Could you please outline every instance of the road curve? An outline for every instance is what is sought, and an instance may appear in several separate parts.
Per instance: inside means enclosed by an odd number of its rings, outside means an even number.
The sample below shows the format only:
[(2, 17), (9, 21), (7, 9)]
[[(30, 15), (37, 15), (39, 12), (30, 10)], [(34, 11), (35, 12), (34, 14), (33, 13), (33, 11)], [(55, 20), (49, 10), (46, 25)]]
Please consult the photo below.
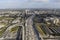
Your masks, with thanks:
[(33, 28), (33, 20), (32, 19), (36, 16), (34, 15), (30, 16), (26, 21), (25, 28), (26, 26), (26, 31), (25, 40), (39, 40)]

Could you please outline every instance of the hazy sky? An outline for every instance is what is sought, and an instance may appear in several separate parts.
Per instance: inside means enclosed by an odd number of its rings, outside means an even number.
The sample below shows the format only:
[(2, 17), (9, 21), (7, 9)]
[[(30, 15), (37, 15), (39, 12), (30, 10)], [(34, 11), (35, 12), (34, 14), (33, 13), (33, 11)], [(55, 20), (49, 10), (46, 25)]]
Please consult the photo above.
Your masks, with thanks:
[(4, 8), (2, 9), (9, 8), (60, 8), (60, 0), (0, 0), (0, 9), (1, 9)]

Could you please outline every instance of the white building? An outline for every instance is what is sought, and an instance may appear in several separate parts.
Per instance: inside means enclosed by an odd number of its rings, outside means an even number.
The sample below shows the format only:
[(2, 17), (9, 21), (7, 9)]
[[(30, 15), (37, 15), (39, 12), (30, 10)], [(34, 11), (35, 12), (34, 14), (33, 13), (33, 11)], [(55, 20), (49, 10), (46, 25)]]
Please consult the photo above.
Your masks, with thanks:
[(59, 18), (53, 17), (48, 17), (44, 19), (45, 21), (55, 23), (53, 24), (58, 24), (59, 22)]

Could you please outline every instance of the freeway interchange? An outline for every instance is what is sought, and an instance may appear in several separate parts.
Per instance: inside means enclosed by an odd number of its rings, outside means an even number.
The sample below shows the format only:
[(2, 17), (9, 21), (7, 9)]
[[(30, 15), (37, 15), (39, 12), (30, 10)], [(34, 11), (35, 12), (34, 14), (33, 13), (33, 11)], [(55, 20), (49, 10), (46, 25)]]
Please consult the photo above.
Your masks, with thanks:
[[(60, 39), (60, 27), (59, 27), (60, 25), (59, 25), (60, 21), (59, 21), (60, 19), (59, 18), (60, 18), (60, 16), (57, 15), (54, 15), (54, 14), (31, 14), (31, 15), (30, 14), (23, 14), (19, 16), (16, 16), (16, 15), (15, 16), (9, 16), (13, 18), (15, 18), (9, 22), (8, 22), (9, 24), (6, 26), (6, 30), (3, 33), (2, 37), (4, 38), (6, 37), (6, 39), (10, 37), (11, 39), (12, 40), (12, 38), (14, 38), (13, 40), (49, 40), (50, 39), (50, 40), (55, 40), (56, 39), (56, 40), (59, 40)], [(10, 31), (9, 31), (12, 27), (14, 27), (14, 24), (15, 26), (19, 26), (15, 28), (18, 28), (18, 29), (16, 29), (14, 28), (16, 32), (15, 32), (15, 37), (13, 36), (14, 33), (13, 34), (12, 33), (10, 33)], [(12, 30), (13, 32), (14, 30)], [(38, 24), (40, 24), (38, 25)], [(42, 34), (44, 34), (42, 35)], [(9, 33), (8, 33), (9, 32)], [(12, 36), (11, 36), (12, 35)], [(11, 36), (11, 37), (10, 37)], [(12, 36), (13, 36), (13, 37)]]
[[(32, 14), (31, 16), (26, 19), (26, 26), (25, 27), (26, 27), (25, 33), (26, 32), (25, 38), (26, 40), (59, 40), (60, 39), (60, 29), (59, 29), (60, 27), (58, 26), (60, 22), (58, 22), (60, 19), (59, 18), (60, 16), (58, 16), (54, 14), (40, 14), (40, 15), (39, 14)], [(45, 35), (41, 35), (41, 32), (39, 32), (40, 30), (38, 30), (38, 28), (37, 28), (38, 26), (35, 26), (36, 25), (36, 23), (40, 23), (40, 27), (39, 28), (41, 28), (42, 31), (43, 31), (43, 34), (45, 34)], [(49, 21), (46, 21), (46, 19)], [(34, 20), (34, 18), (36, 19)], [(36, 17), (38, 17), (36, 18)], [(34, 35), (32, 36), (32, 35)], [(48, 16), (49, 15), (49, 16)], [(48, 18), (47, 17), (48, 17)], [(35, 37), (35, 38), (34, 38)]]

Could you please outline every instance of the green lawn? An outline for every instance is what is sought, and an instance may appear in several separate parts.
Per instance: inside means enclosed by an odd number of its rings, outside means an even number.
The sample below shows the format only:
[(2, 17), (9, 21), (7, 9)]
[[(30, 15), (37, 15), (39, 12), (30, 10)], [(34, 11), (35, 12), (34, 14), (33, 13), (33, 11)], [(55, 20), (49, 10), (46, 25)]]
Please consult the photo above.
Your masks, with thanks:
[(16, 32), (17, 31), (19, 27), (17, 26), (12, 28), (11, 28), (10, 32)]
[(0, 38), (4, 32), (5, 32), (6, 28), (7, 27), (4, 27), (0, 28)]

